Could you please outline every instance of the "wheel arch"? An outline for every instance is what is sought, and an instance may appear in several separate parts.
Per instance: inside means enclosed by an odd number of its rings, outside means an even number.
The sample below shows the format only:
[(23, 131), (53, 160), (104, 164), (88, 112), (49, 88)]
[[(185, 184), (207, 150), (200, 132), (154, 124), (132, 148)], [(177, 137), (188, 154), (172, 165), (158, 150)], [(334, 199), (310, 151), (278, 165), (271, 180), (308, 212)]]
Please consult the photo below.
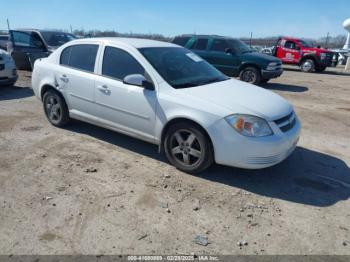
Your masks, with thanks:
[(243, 64), (242, 64), (239, 69), (239, 73), (243, 70), (249, 67), (253, 67), (259, 70), (260, 72), (262, 68), (258, 65), (256, 63), (248, 62)]
[(159, 152), (164, 152), (164, 142), (166, 135), (167, 132), (172, 125), (179, 123), (189, 123), (193, 124), (199, 128), (207, 138), (210, 144), (212, 152), (215, 156), (215, 151), (213, 143), (211, 138), (209, 134), (205, 128), (200, 124), (196, 121), (192, 119), (184, 117), (175, 117), (167, 122), (164, 126), (162, 130), (160, 139), (159, 148)]

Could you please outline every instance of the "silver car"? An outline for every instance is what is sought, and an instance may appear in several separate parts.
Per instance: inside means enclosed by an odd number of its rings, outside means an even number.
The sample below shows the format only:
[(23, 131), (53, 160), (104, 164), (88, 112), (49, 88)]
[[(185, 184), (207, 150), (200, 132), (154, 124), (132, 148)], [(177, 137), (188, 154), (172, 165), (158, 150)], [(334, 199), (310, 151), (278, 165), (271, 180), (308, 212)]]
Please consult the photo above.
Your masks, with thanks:
[(0, 85), (6, 85), (10, 86), (14, 85), (18, 78), (18, 76), (16, 68), (14, 61), (10, 55), (7, 52), (0, 49)]

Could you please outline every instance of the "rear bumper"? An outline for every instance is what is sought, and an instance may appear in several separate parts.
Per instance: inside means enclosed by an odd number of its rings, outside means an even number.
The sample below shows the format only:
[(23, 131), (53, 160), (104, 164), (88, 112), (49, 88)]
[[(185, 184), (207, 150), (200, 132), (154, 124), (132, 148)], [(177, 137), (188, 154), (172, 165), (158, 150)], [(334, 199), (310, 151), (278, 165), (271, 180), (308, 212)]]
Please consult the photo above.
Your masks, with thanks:
[(17, 81), (18, 77), (16, 68), (14, 64), (15, 63), (4, 63), (6, 64), (1, 64), (0, 69), (0, 85), (5, 85), (12, 84)]
[(261, 70), (261, 74), (263, 79), (268, 79), (280, 77), (283, 73), (283, 69), (281, 69), (272, 71), (266, 70)]

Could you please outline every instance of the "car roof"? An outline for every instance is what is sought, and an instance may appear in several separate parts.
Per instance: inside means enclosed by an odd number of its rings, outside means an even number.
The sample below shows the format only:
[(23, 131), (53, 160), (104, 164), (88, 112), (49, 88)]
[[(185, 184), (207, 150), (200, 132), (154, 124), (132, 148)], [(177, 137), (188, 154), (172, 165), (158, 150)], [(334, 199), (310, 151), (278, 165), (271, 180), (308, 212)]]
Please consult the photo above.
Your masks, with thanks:
[(15, 29), (11, 31), (29, 32), (37, 32), (41, 33), (48, 32), (55, 32), (59, 33), (72, 34), (70, 33), (65, 32), (58, 30), (43, 30), (39, 29), (25, 28), (18, 28), (20, 29)]
[(183, 34), (185, 35), (180, 35), (175, 37), (175, 38), (178, 37), (195, 37), (199, 38), (204, 37), (202, 38), (207, 38), (211, 37), (212, 38), (227, 39), (235, 39), (235, 38), (227, 36), (213, 35), (205, 35), (189, 34)]
[(106, 44), (124, 44), (132, 46), (136, 48), (158, 47), (179, 47), (176, 45), (171, 43), (160, 41), (146, 39), (136, 38), (113, 37), (112, 37), (100, 37), (96, 38), (86, 38), (82, 39), (74, 40), (74, 43), (84, 42), (84, 43), (100, 41)]

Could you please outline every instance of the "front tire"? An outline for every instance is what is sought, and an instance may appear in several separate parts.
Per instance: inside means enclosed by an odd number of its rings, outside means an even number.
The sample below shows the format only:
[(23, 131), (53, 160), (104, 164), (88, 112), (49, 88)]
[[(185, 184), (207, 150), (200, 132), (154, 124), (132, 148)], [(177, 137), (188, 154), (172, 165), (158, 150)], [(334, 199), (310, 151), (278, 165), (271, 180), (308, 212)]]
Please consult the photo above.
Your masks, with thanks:
[(45, 112), (47, 118), (51, 124), (58, 127), (62, 127), (68, 124), (69, 120), (70, 120), (69, 115), (69, 111), (67, 106), (64, 100), (60, 94), (53, 90), (49, 90), (44, 94), (43, 99), (44, 112)]
[(183, 122), (172, 125), (167, 132), (164, 142), (165, 153), (170, 163), (178, 169), (188, 173), (199, 173), (211, 166), (214, 161), (212, 146), (206, 134), (197, 126), (195, 124)]
[(241, 81), (247, 82), (252, 84), (257, 85), (260, 83), (261, 79), (261, 74), (259, 70), (257, 68), (253, 67), (246, 67), (248, 68), (244, 68), (240, 73), (239, 77)]
[(306, 59), (303, 61), (302, 62), (300, 66), (302, 72), (309, 73), (314, 72), (315, 68), (315, 62), (311, 59)]

